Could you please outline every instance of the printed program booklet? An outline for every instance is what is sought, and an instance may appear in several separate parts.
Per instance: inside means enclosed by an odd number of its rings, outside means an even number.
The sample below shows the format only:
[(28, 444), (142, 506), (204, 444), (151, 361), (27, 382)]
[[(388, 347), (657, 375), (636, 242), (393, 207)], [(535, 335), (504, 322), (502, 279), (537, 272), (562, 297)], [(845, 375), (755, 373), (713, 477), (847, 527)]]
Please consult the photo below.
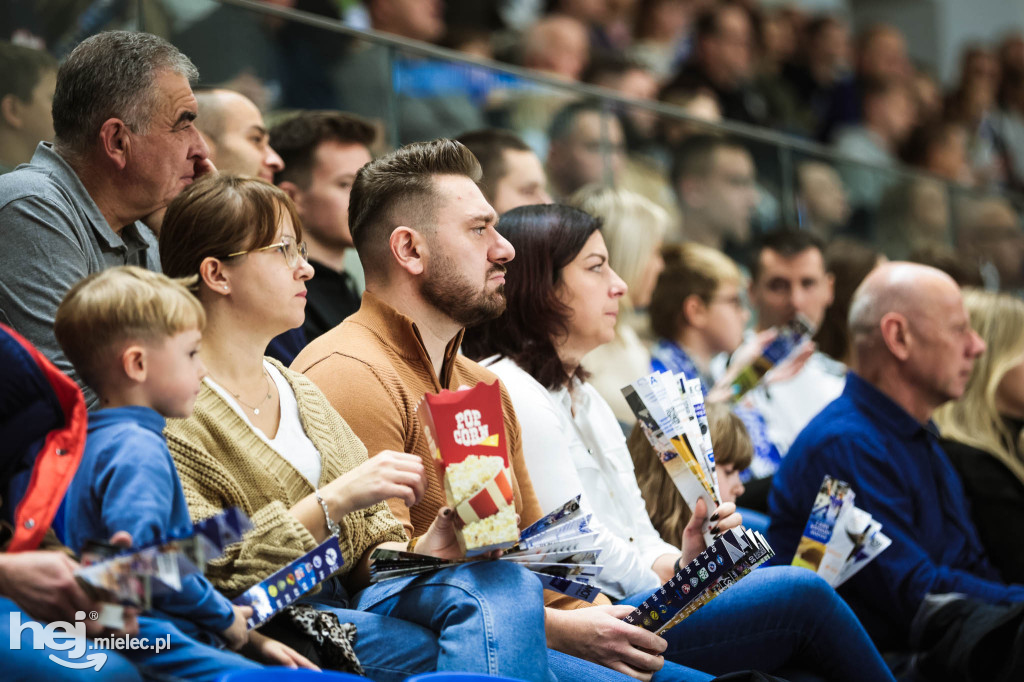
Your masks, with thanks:
[(774, 553), (760, 533), (740, 527), (727, 530), (705, 550), (683, 568), (672, 578), (622, 620), (657, 634), (663, 633), (676, 625), (745, 576), (752, 570), (772, 557)]
[(873, 519), (871, 515), (855, 506), (855, 493), (847, 483), (826, 475), (815, 499), (809, 518), (791, 565), (807, 568), (816, 572), (834, 587), (838, 587), (864, 567), (891, 544), (891, 539), (881, 532), (881, 523)]
[[(622, 389), (624, 397), (637, 418), (641, 429), (688, 507), (693, 510), (698, 499), (704, 498), (709, 514), (720, 505), (721, 498), (703, 395), (698, 378), (688, 378), (683, 373), (656, 372), (636, 380)], [(703, 529), (707, 545), (713, 541), (709, 528)]]
[(245, 532), (253, 527), (249, 518), (236, 507), (194, 524), (190, 536), (170, 539), (166, 542), (127, 549), (96, 540), (86, 542), (81, 551), (81, 567), (75, 571), (76, 579), (89, 594), (105, 605), (100, 619), (106, 626), (117, 628), (123, 626), (123, 606), (131, 606), (144, 611), (150, 609), (153, 596), (170, 591), (180, 591), (182, 578), (196, 572), (201, 572), (209, 560), (220, 557), (227, 546), (240, 540)]
[[(589, 526), (590, 515), (583, 513), (580, 507), (580, 497), (576, 496), (522, 531), (518, 542), (503, 553), (499, 560), (515, 562), (534, 572), (541, 581), (544, 587), (590, 603), (601, 591), (591, 583), (603, 568), (597, 561), (602, 549), (595, 545), (596, 536)], [(371, 583), (414, 575), (476, 560), (471, 557), (459, 560), (449, 560), (403, 551), (376, 549), (371, 555), (372, 563), (370, 569)]]

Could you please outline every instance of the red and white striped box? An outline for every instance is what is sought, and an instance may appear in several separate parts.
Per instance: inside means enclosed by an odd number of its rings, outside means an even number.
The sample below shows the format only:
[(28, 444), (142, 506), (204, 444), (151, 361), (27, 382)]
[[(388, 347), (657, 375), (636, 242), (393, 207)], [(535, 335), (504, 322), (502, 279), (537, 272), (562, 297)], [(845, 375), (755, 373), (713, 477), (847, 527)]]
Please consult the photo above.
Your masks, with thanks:
[(431, 450), (445, 486), (447, 502), (456, 512), (456, 524), (458, 540), (468, 556), (513, 546), (519, 538), (499, 384), (482, 382), (470, 389), (425, 395), (417, 410), (426, 431)]

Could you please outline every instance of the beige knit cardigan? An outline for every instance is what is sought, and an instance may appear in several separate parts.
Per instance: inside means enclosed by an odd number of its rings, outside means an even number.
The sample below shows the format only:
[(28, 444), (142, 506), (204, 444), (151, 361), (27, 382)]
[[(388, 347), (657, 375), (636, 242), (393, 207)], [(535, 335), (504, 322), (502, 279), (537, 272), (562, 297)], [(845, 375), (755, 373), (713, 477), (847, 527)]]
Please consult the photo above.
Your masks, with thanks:
[[(191, 418), (168, 420), (165, 432), (183, 487), (192, 520), (205, 519), (235, 505), (250, 516), (255, 527), (240, 542), (229, 547), (223, 557), (208, 564), (205, 573), (218, 590), (232, 598), (314, 548), (318, 544), (310, 533), (288, 510), (314, 491), (309, 481), (264, 441), (213, 388), (204, 382)], [(283, 374), (294, 391), (303, 428), (321, 455), (322, 469), (319, 488), (368, 460), (366, 448), (310, 380), (269, 359)], [(407, 542), (402, 525), (395, 519), (384, 502), (347, 515), (340, 520), (341, 532), (339, 542), (345, 562), (338, 574), (346, 574), (369, 548), (386, 541)]]

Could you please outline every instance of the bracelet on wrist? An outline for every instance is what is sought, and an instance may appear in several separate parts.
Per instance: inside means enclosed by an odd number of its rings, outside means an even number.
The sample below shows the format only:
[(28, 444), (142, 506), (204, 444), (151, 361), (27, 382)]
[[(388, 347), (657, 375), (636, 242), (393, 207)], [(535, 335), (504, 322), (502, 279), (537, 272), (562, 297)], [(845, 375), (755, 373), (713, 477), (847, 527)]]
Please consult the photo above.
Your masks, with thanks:
[(674, 571), (677, 575), (681, 570), (681, 563), (682, 555), (679, 556), (674, 563)]
[(339, 524), (331, 517), (327, 503), (320, 494), (319, 490), (315, 490), (315, 495), (316, 499), (319, 503), (324, 513), (327, 529), (330, 535), (336, 538), (340, 536), (341, 528)]

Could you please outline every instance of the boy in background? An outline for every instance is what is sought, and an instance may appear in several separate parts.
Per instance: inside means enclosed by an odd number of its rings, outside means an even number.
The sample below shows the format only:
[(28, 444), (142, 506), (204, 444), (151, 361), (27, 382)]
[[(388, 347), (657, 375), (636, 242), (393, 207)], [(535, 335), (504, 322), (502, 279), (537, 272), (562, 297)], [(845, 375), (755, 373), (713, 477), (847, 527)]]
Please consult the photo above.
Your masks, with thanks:
[[(181, 284), (165, 276), (133, 266), (122, 266), (94, 273), (72, 287), (56, 312), (55, 335), (79, 375), (100, 396), (100, 410), (90, 414), (84, 457), (67, 494), (68, 544), (78, 552), (87, 540), (110, 537), (115, 531), (128, 531), (137, 547), (191, 535), (192, 525), (183, 491), (163, 434), (165, 419), (189, 417), (206, 371), (198, 352), (206, 316), (198, 300)], [(139, 638), (171, 637), (170, 650), (157, 654), (145, 650), (124, 652), (133, 661), (155, 671), (189, 679), (215, 679), (227, 671), (260, 666), (222, 646), (277, 665), (316, 667), (289, 647), (245, 628), (252, 608), (236, 606), (218, 592), (200, 572), (181, 579), (181, 591), (153, 596), (153, 610), (139, 618)]]

